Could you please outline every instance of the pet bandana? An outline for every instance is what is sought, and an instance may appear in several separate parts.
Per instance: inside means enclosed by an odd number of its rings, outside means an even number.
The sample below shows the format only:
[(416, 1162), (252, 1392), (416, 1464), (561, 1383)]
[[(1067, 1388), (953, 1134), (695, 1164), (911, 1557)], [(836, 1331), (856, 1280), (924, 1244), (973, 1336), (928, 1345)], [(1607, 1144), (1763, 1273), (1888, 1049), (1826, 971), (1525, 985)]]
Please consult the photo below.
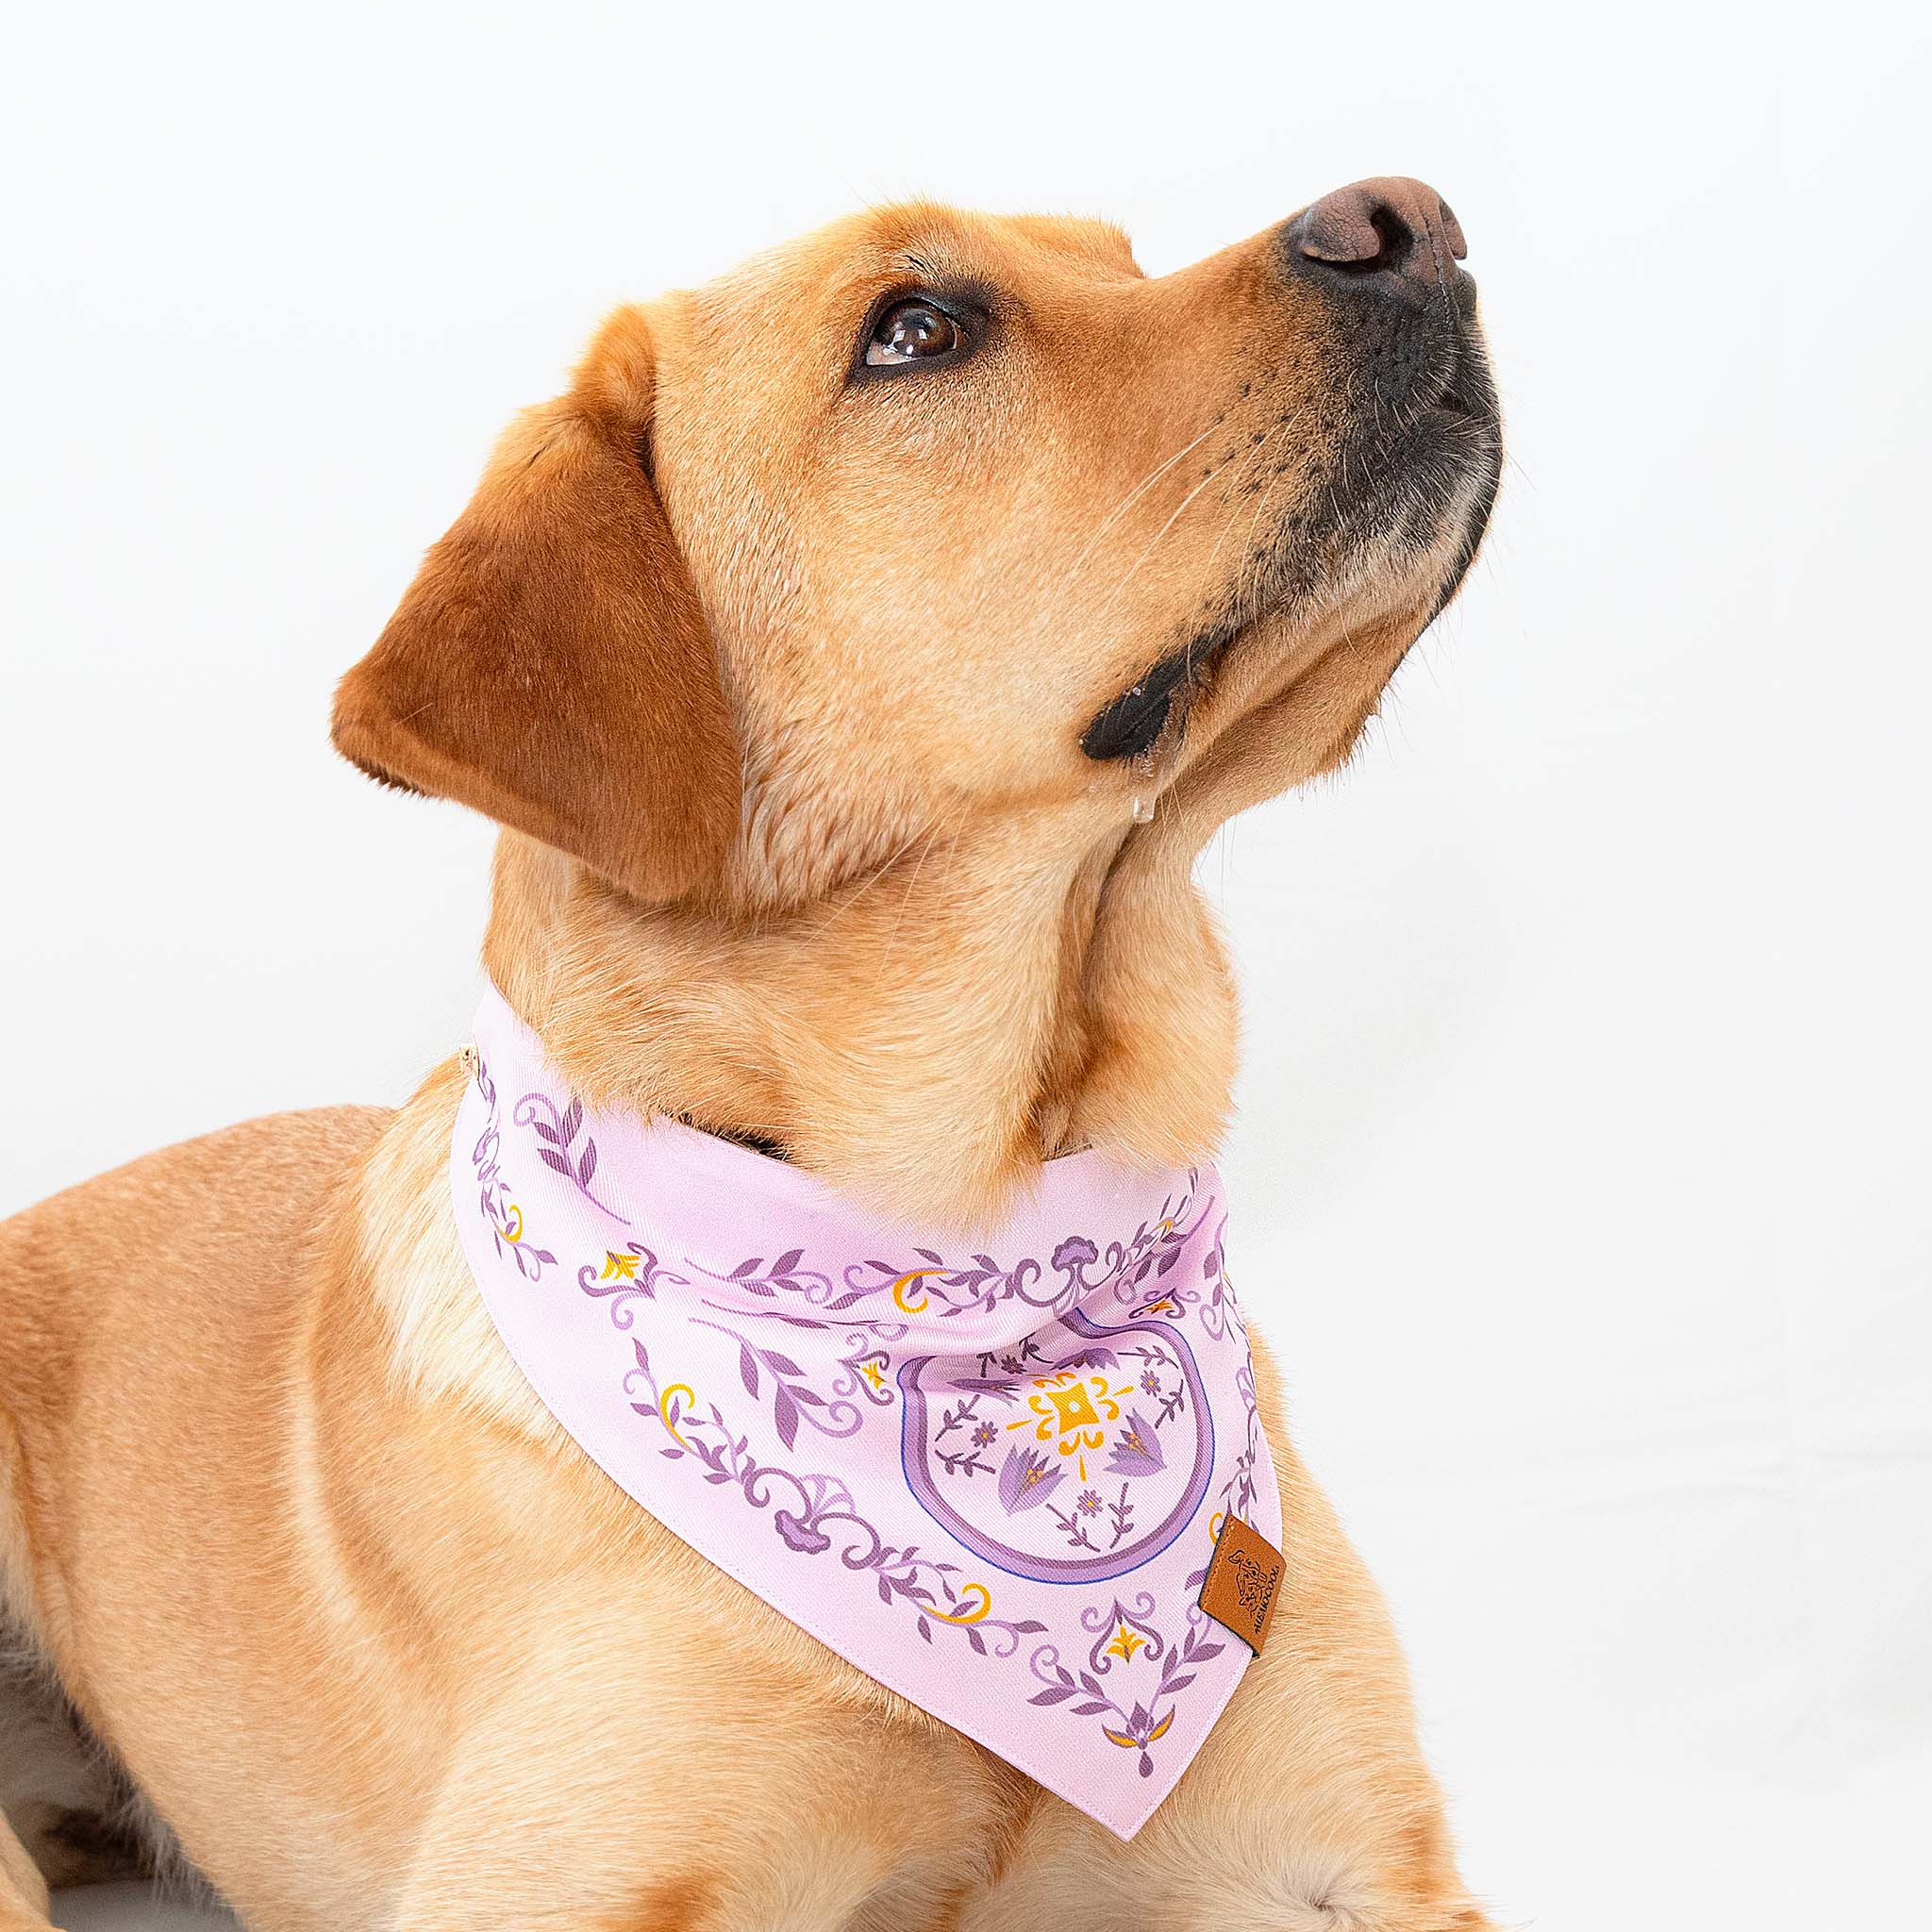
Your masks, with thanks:
[(1279, 1497), (1255, 1401), (1252, 1356), (1223, 1263), (1224, 1197), (1212, 1169), (1140, 1174), (1088, 1152), (1052, 1160), (1007, 1224), (964, 1241), (885, 1223), (801, 1170), (665, 1119), (585, 1109), (498, 993), (484, 999), (451, 1154), (454, 1208), (469, 1265), (499, 1333), (539, 1396), (578, 1444), (637, 1503), (709, 1560), (877, 1681), (983, 1744), (1124, 1839), (1136, 1831), (1184, 1772), (1238, 1684), (1251, 1650), (1196, 1602), (1223, 1523), (1234, 1516), (1278, 1545)]

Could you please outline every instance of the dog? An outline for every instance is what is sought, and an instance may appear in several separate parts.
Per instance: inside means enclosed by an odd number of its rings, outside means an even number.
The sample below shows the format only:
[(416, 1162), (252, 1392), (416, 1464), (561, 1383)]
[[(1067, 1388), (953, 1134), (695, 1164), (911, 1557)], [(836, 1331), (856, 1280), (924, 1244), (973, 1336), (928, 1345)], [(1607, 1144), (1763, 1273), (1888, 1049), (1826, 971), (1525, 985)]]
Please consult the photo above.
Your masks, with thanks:
[[(484, 958), (493, 982), (587, 1105), (674, 1118), (788, 1162), (882, 1213), (970, 1229), (1002, 1211), (1057, 1155), (1091, 1148), (1137, 1170), (1202, 1161), (1224, 1133), (1236, 1052), (1233, 980), (1192, 862), (1229, 815), (1341, 765), (1408, 648), (1457, 591), (1487, 525), (1500, 474), (1500, 421), (1457, 219), (1430, 188), (1391, 177), (1354, 185), (1195, 266), (1149, 279), (1113, 226), (908, 205), (872, 210), (605, 321), (561, 397), (523, 414), (335, 706), (335, 744), (384, 784), (461, 801), (501, 824)], [(534, 1394), (487, 1318), (452, 1228), (446, 1166), (467, 1065), (453, 1054), (399, 1110), (349, 1107), (258, 1120), (151, 1156), (16, 1216), (0, 1240), (0, 1628), (16, 1667), (1, 1681), (0, 1932), (47, 1932), (47, 1875), (75, 1876), (131, 1804), (259, 1932), (914, 1928), (1365, 1928), (1472, 1932), (1490, 1924), (1460, 1881), (1383, 1604), (1287, 1439), (1275, 1368), (1257, 1352), (1255, 1376), (1280, 1483), (1285, 1568), (1272, 1638), (1176, 1787), (1127, 1841), (839, 1657), (676, 1540), (605, 1478)]]

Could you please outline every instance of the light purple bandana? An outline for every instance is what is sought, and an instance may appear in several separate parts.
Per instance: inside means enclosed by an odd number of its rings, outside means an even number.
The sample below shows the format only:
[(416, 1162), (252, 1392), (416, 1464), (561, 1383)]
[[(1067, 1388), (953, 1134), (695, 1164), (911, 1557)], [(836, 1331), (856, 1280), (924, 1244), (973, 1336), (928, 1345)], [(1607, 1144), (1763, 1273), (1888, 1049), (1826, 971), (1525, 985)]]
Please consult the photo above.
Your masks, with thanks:
[(501, 1336), (545, 1406), (588, 1455), (644, 1509), (738, 1581), (871, 1676), (987, 1747), (1125, 1839), (1182, 1775), (1238, 1683), (1251, 1652), (1195, 1603), (1222, 1521), (1237, 1515), (1278, 1545), (1279, 1496), (1257, 1409), (1246, 1332), (1223, 1266), (1224, 1196), (1213, 1170), (1138, 1174), (1087, 1152), (1051, 1161), (1007, 1224), (963, 1241), (883, 1223), (804, 1172), (664, 1119), (587, 1111), (493, 989), (475, 1020), (475, 1065), (454, 1128), (451, 1174), (457, 1221), (470, 1267)]

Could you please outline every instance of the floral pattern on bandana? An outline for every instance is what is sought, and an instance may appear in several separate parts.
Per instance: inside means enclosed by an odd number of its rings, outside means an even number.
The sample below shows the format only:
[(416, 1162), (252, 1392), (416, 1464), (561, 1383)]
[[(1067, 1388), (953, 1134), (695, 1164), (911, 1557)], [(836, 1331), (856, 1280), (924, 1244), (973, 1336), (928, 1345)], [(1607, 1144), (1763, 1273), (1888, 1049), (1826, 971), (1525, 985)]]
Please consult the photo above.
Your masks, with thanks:
[(1072, 1307), (1009, 1356), (1018, 1371), (982, 1356), (963, 1374), (958, 1357), (921, 1357), (905, 1361), (897, 1375), (905, 1403), (903, 1458), (907, 1483), (919, 1503), (963, 1546), (1012, 1574), (1052, 1583), (1101, 1582), (1141, 1567), (1168, 1545), (1196, 1515), (1214, 1463), (1212, 1424), (1188, 1342), (1177, 1327), (1149, 1321), (1104, 1327)]
[(1047, 1163), (1033, 1199), (968, 1245), (885, 1224), (797, 1170), (666, 1121), (586, 1109), (547, 1062), (541, 1044), (491, 990), (478, 1014), (473, 1073), (452, 1137), (452, 1194), (467, 1260), (503, 1340), (559, 1424), (633, 1499), (692, 1546), (858, 1667), (1005, 1757), (1124, 1837), (1130, 1836), (1183, 1772), (1237, 1684), (1250, 1654), (1195, 1603), (1220, 1523), (1236, 1514), (1278, 1541), (1278, 1498), (1255, 1403), (1252, 1357), (1223, 1260), (1224, 1208), (1212, 1170), (1142, 1176), (1087, 1154)]

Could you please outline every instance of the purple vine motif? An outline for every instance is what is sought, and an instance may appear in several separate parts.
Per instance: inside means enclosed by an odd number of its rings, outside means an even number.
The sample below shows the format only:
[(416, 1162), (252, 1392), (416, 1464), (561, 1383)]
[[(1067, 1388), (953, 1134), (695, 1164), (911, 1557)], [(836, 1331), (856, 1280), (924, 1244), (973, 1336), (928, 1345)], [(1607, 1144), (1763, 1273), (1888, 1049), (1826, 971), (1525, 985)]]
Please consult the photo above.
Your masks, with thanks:
[(622, 1330), (630, 1330), (643, 1303), (655, 1300), (659, 1282), (690, 1287), (688, 1281), (659, 1261), (655, 1252), (633, 1241), (617, 1249), (607, 1250), (604, 1263), (587, 1262), (578, 1270), (577, 1280), (582, 1291), (592, 1298), (608, 1301), (612, 1324)]
[(1162, 1381), (1161, 1371), (1178, 1368), (1178, 1364), (1170, 1351), (1162, 1345), (1130, 1348), (1124, 1352), (1128, 1358), (1139, 1360), (1145, 1365), (1138, 1382), (1141, 1391), (1159, 1404), (1155, 1423), (1157, 1428), (1163, 1427), (1187, 1407), (1188, 1386), (1184, 1375), (1179, 1376), (1171, 1390)]
[(895, 1306), (907, 1313), (922, 1313), (937, 1299), (942, 1319), (974, 1308), (985, 1309), (1014, 1297), (1032, 1307), (1052, 1307), (1059, 1294), (1040, 1296), (1028, 1291), (1042, 1274), (1038, 1261), (1027, 1257), (1006, 1270), (985, 1254), (974, 1255), (968, 1263), (955, 1265), (931, 1248), (914, 1247), (915, 1264), (908, 1268), (875, 1259), (852, 1264), (843, 1272), (847, 1292), (836, 1306), (846, 1307), (889, 1291)]
[(1190, 1308), (1197, 1310), (1197, 1319), (1202, 1331), (1219, 1342), (1231, 1332), (1245, 1338), (1246, 1329), (1232, 1285), (1225, 1272), (1224, 1241), (1227, 1217), (1224, 1215), (1201, 1261), (1200, 1274), (1206, 1288), (1158, 1278), (1166, 1270), (1157, 1270), (1156, 1292), (1130, 1310), (1134, 1319), (1164, 1315), (1177, 1322), (1184, 1321)]
[[(804, 1330), (824, 1333), (844, 1324), (811, 1317), (801, 1316), (778, 1307), (740, 1307), (729, 1310), (739, 1319), (772, 1321)], [(856, 1331), (848, 1334), (849, 1344), (858, 1349), (869, 1340), (875, 1345), (891, 1343), (902, 1340), (907, 1332), (907, 1324), (847, 1318), (849, 1323), (856, 1323)], [(713, 1280), (724, 1281), (730, 1278), (712, 1275)], [(697, 1269), (697, 1264), (687, 1261), (687, 1265)], [(715, 1302), (706, 1306), (721, 1307)], [(853, 1392), (840, 1389), (841, 1393)]]
[[(744, 1310), (808, 1329), (823, 1329), (834, 1324), (822, 1317), (843, 1315), (865, 1297), (859, 1292), (838, 1292), (836, 1283), (821, 1272), (803, 1267), (804, 1250), (796, 1247), (766, 1260), (761, 1256), (746, 1258), (724, 1274), (687, 1257), (685, 1265), (714, 1281), (764, 1300), (797, 1297), (807, 1306), (822, 1312), (815, 1317), (781, 1310)], [(878, 1340), (896, 1341), (906, 1333), (904, 1324), (870, 1322), (859, 1316), (847, 1316), (847, 1321), (864, 1325)]]
[(773, 1419), (777, 1434), (787, 1450), (794, 1448), (801, 1421), (830, 1439), (842, 1440), (853, 1436), (864, 1423), (864, 1412), (851, 1400), (824, 1396), (809, 1386), (804, 1370), (792, 1358), (779, 1351), (755, 1343), (724, 1324), (692, 1317), (692, 1325), (723, 1334), (740, 1344), (740, 1377), (748, 1396), (758, 1401), (761, 1388), (760, 1364), (771, 1378)]
[[(1108, 1504), (1095, 1488), (1084, 1489), (1066, 1511), (1047, 1504), (1048, 1514), (1060, 1525), (1070, 1546), (1099, 1552), (1114, 1550), (1133, 1531), (1134, 1514), (1129, 1484), (1123, 1482), (1118, 1498)], [(1089, 1533), (1091, 1529), (1108, 1536), (1105, 1543), (1094, 1541)], [(1104, 1514), (1108, 1520), (1104, 1525), (1098, 1521)]]
[(490, 1226), (497, 1256), (510, 1255), (522, 1277), (534, 1282), (541, 1278), (544, 1266), (556, 1264), (553, 1251), (526, 1242), (523, 1211), (510, 1197), (510, 1186), (503, 1174), (499, 1158), (502, 1146), (496, 1088), (480, 1055), (475, 1059), (474, 1079), (488, 1109), (485, 1129), (473, 1147), (471, 1158), (479, 1191), (479, 1210)]
[[(1160, 1217), (1152, 1224), (1143, 1224), (1126, 1244), (1110, 1244), (1105, 1273), (1095, 1286), (1111, 1281), (1114, 1297), (1120, 1304), (1130, 1304), (1142, 1295), (1150, 1283), (1162, 1284), (1177, 1265), (1185, 1247), (1202, 1224), (1212, 1200), (1190, 1220), (1199, 1189), (1199, 1171), (1191, 1169), (1185, 1189), (1178, 1198), (1164, 1204)], [(1160, 1298), (1157, 1295), (1150, 1306), (1158, 1308)]]
[(1225, 1269), (1224, 1243), (1226, 1223), (1224, 1215), (1208, 1253), (1203, 1258), (1201, 1271), (1204, 1280), (1209, 1284), (1208, 1302), (1201, 1311), (1201, 1326), (1215, 1340), (1220, 1341), (1231, 1330), (1245, 1338), (1247, 1330)]
[(1259, 1420), (1255, 1390), (1252, 1350), (1237, 1374), (1236, 1382), (1246, 1410), (1246, 1435), (1243, 1448), (1235, 1460), (1228, 1482), (1223, 1486), (1220, 1493), (1224, 1514), (1247, 1521), (1257, 1493), (1256, 1472), (1259, 1449)]
[[(1137, 1654), (1152, 1662), (1165, 1655), (1166, 1643), (1152, 1620), (1158, 1607), (1150, 1592), (1137, 1592), (1131, 1608), (1124, 1607), (1117, 1596), (1106, 1609), (1091, 1605), (1081, 1610), (1081, 1627), (1097, 1634), (1088, 1653), (1089, 1669), (1103, 1676), (1113, 1671), (1115, 1657), (1129, 1665)], [(1138, 1633), (1141, 1641), (1135, 1643), (1121, 1635), (1123, 1631)]]
[(524, 1093), (513, 1109), (512, 1118), (517, 1124), (530, 1127), (542, 1144), (538, 1149), (539, 1159), (570, 1181), (575, 1191), (608, 1218), (626, 1227), (630, 1222), (593, 1192), (590, 1184), (597, 1170), (598, 1153), (595, 1141), (586, 1134), (580, 1150), (575, 1144), (584, 1124), (582, 1103), (574, 1096), (562, 1110), (541, 1090)]
[(695, 1400), (686, 1405), (682, 1384), (659, 1389), (642, 1341), (633, 1341), (637, 1363), (623, 1378), (634, 1412), (658, 1423), (671, 1441), (660, 1453), (668, 1459), (694, 1458), (709, 1485), (734, 1489), (755, 1510), (765, 1511), (783, 1493), (787, 1504), (771, 1511), (774, 1530), (791, 1551), (814, 1558), (835, 1550), (845, 1570), (873, 1574), (882, 1605), (910, 1608), (919, 1638), (931, 1644), (935, 1624), (959, 1634), (975, 1655), (1006, 1659), (1017, 1654), (1023, 1637), (1041, 1635), (1046, 1626), (1038, 1619), (1008, 1620), (991, 1616), (991, 1596), (982, 1584), (960, 1580), (958, 1566), (923, 1557), (917, 1545), (891, 1546), (858, 1510), (847, 1486), (836, 1476), (761, 1464), (749, 1454), (749, 1438), (734, 1435), (715, 1402), (700, 1416)]
[[(949, 1475), (972, 1476), (981, 1474), (993, 1474), (996, 1466), (982, 1454), (993, 1446), (999, 1436), (998, 1426), (979, 1414), (979, 1403), (987, 1391), (983, 1390), (968, 1394), (962, 1402), (943, 1412), (933, 1439), (931, 1455)], [(962, 1432), (962, 1440), (944, 1449), (939, 1446), (957, 1432)], [(1003, 1392), (1005, 1385), (1001, 1385), (993, 1391), (1000, 1401), (1011, 1402), (1011, 1395)], [(954, 1388), (966, 1386), (957, 1381)]]
[[(1045, 1687), (1027, 1700), (1034, 1706), (1067, 1706), (1071, 1716), (1098, 1720), (1104, 1736), (1119, 1748), (1139, 1751), (1138, 1774), (1151, 1777), (1154, 1767), (1152, 1749), (1173, 1727), (1180, 1693), (1194, 1683), (1199, 1666), (1223, 1654), (1224, 1643), (1211, 1639), (1204, 1614), (1191, 1606), (1186, 1637), (1177, 1648), (1152, 1621), (1156, 1606), (1150, 1594), (1141, 1591), (1129, 1608), (1115, 1599), (1104, 1607), (1095, 1604), (1081, 1610), (1082, 1627), (1096, 1634), (1084, 1670), (1069, 1671), (1052, 1642), (1036, 1647), (1028, 1660), (1032, 1675)], [(1118, 1666), (1135, 1676), (1142, 1693), (1124, 1706), (1102, 1680)], [(1207, 1575), (1205, 1568), (1190, 1575), (1185, 1588), (1191, 1596)], [(1158, 1666), (1154, 1684), (1145, 1687), (1145, 1672)]]
[(1105, 1251), (1084, 1233), (1065, 1236), (1053, 1250), (1049, 1262), (1059, 1282), (1041, 1292), (1046, 1275), (1038, 1259), (1028, 1256), (1006, 1267), (983, 1252), (958, 1263), (929, 1248), (913, 1247), (914, 1266), (901, 1266), (876, 1259), (850, 1265), (843, 1275), (849, 1294), (831, 1306), (842, 1307), (889, 1290), (896, 1306), (908, 1313), (921, 1313), (936, 1304), (941, 1320), (990, 1310), (1011, 1299), (1058, 1315), (1111, 1285), (1119, 1301), (1128, 1303), (1152, 1272), (1163, 1275), (1178, 1262), (1182, 1249), (1199, 1226), (1201, 1214), (1190, 1222), (1199, 1187), (1198, 1172), (1191, 1170), (1185, 1190), (1164, 1202), (1158, 1218), (1141, 1223), (1128, 1241), (1110, 1241)]
[[(1036, 1338), (1029, 1336), (1014, 1348), (994, 1354), (981, 1353), (978, 1357), (980, 1377), (991, 1377), (995, 1365), (1008, 1376), (1019, 1376), (1025, 1374), (1030, 1363), (1036, 1362), (1044, 1363), (1046, 1358), (1042, 1351), (1038, 1347)], [(1011, 1383), (988, 1381), (986, 1387), (1011, 1390)], [(958, 1387), (973, 1386), (963, 1382), (955, 1382)], [(1009, 1393), (1006, 1399), (1012, 1399)]]

